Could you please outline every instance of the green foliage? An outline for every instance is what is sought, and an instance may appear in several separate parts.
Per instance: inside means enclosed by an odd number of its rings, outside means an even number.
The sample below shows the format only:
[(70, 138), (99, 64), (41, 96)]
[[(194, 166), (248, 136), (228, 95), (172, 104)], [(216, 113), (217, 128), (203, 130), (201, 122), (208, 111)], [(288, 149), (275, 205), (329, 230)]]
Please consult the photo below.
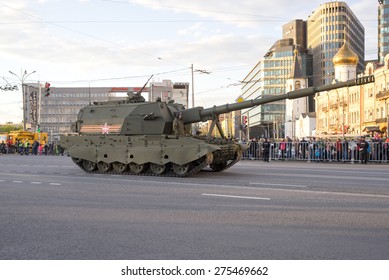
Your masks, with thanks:
[(11, 131), (23, 130), (23, 128), (22, 124), (20, 124), (6, 123), (8, 124), (0, 125), (0, 133), (9, 133)]

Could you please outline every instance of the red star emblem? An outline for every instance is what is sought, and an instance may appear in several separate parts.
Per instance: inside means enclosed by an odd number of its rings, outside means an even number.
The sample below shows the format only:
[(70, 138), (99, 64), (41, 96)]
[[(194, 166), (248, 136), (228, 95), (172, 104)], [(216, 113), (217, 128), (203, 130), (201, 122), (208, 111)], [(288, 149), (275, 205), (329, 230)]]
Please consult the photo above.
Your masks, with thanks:
[(109, 130), (110, 128), (107, 124), (106, 122), (103, 127), (102, 125), (102, 134), (109, 134)]

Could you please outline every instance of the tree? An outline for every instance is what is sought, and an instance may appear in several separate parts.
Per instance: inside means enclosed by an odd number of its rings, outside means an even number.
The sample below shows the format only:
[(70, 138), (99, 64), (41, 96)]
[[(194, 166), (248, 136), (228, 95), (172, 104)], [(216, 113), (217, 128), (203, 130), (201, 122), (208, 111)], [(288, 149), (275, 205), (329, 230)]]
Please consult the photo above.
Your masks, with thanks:
[(11, 131), (15, 131), (24, 129), (22, 128), (24, 127), (20, 124), (14, 124), (11, 122), (7, 122), (6, 124), (2, 125), (0, 125), (0, 133), (9, 133)]

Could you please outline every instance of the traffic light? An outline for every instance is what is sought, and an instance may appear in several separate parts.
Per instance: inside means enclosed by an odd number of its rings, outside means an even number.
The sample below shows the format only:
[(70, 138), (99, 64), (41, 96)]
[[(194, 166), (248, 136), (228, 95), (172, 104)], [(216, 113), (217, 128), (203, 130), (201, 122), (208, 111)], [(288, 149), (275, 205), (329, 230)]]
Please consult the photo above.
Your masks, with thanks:
[(37, 125), (37, 132), (40, 133), (41, 132), (40, 125)]
[(45, 85), (45, 94), (46, 98), (48, 96), (50, 96), (50, 83), (46, 82)]

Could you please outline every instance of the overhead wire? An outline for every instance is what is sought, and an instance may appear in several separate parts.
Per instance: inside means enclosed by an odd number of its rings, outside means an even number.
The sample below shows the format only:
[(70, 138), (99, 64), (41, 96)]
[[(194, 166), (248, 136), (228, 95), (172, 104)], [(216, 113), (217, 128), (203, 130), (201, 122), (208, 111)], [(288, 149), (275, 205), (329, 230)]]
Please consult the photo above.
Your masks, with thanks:
[[(122, 46), (112, 41), (106, 40), (96, 36), (58, 24), (56, 21), (49, 21), (21, 10), (14, 8), (0, 2), (0, 6), (16, 11), (25, 15), (29, 17), (37, 20), (37, 23), (41, 23), (50, 24), (55, 26), (87, 37), (104, 42), (111, 45), (117, 46), (122, 48)], [(129, 48), (133, 51), (149, 57), (152, 57), (156, 59), (165, 61), (175, 65), (184, 66), (183, 64), (154, 55), (134, 48)], [(87, 80), (90, 81), (98, 81), (109, 80), (124, 79), (129, 77), (121, 77), (117, 78), (95, 79)], [(88, 82), (85, 79), (80, 81), (75, 81), (74, 83)], [(217, 76), (229, 80), (232, 78), (222, 76)], [(148, 76), (150, 75), (142, 75), (142, 77)], [(160, 75), (157, 73), (153, 75)]]
[[(256, 14), (252, 14), (237, 12), (228, 11), (216, 10), (205, 9), (195, 8), (191, 8), (187, 6), (179, 7), (181, 6), (171, 6), (156, 4), (142, 3), (138, 3), (133, 1), (113, 0), (101, 0), (99, 1), (106, 2), (116, 3), (127, 4), (136, 4), (146, 6), (157, 7), (161, 8), (178, 10), (189, 11), (198, 11), (211, 13), (218, 14), (224, 14), (237, 15), (254, 17), (258, 17), (270, 19), (271, 18), (275, 20), (275, 21), (288, 20), (293, 20), (290, 18), (276, 16), (262, 15)], [(359, 21), (374, 22), (377, 20), (375, 19), (358, 19)], [(223, 22), (227, 22), (230, 20), (227, 20), (223, 19)], [(262, 19), (258, 21), (266, 21)]]
[[(96, 36), (67, 27), (59, 24), (52, 21), (48, 21), (39, 17), (26, 12), (19, 9), (14, 8), (0, 2), (0, 6), (2, 6), (12, 10), (16, 11), (25, 15), (29, 17), (34, 18), (43, 23), (47, 23), (66, 30), (97, 40), (111, 45), (122, 47), (121, 45), (116, 43), (112, 41), (106, 40)], [(174, 61), (168, 60), (158, 56), (133, 48), (129, 47), (132, 51), (142, 54), (142, 55), (154, 58), (158, 60), (163, 60), (176, 65), (185, 66)]]
[[(248, 16), (257, 17), (261, 17), (278, 19), (282, 19), (287, 20), (287, 18), (274, 16), (265, 15), (251, 14), (235, 12), (218, 10), (201, 9), (197, 8), (191, 8), (187, 6), (183, 7), (175, 6), (160, 5), (156, 4), (152, 4), (142, 3), (141, 5), (145, 6), (149, 6), (162, 8), (173, 9), (178, 10), (176, 9), (187, 11), (199, 11), (212, 13), (225, 14), (230, 14)], [(129, 1), (113, 0), (100, 0), (103, 2), (108, 2), (126, 4), (140, 4), (138, 3)]]
[[(50, 24), (63, 29), (88, 37), (113, 45), (121, 47), (121, 45), (111, 41), (103, 39), (99, 37), (64, 26), (58, 23), (120, 23), (127, 22), (129, 23), (140, 22), (199, 22), (199, 20), (166, 20), (162, 21), (154, 20), (117, 20), (113, 21), (101, 20), (95, 21), (97, 20), (59, 21), (49, 21), (21, 10), (9, 6), (5, 4), (0, 3), (1, 6), (14, 10), (38, 21), (35, 23), (43, 23)], [(161, 8), (174, 9), (180, 9), (198, 11), (215, 13), (232, 14), (254, 17), (264, 17), (261, 19), (242, 20), (247, 22), (254, 21), (274, 21), (289, 20), (283, 17), (266, 16), (234, 12), (215, 10), (209, 10), (175, 6), (171, 6), (152, 4), (143, 4), (145, 6), (153, 6)], [(73, 81), (76, 83), (80, 82), (95, 81), (117, 80), (148, 77), (150, 74), (145, 75), (128, 77), (122, 77), (104, 78), (87, 80)], [(163, 58), (134, 48), (129, 48), (133, 51), (156, 59), (165, 61), (176, 65), (185, 66), (175, 61), (169, 60)], [(100, 0), (106, 2), (129, 4), (138, 4), (133, 2), (114, 0)], [(210, 70), (205, 73), (208, 74), (229, 80), (233, 80), (232, 78), (214, 74), (215, 71)], [(200, 20), (206, 22), (220, 22), (215, 20)], [(232, 71), (233, 66), (228, 70), (220, 70), (220, 72), (227, 71)], [(18, 22), (20, 23), (32, 23), (28, 21)], [(377, 51), (368, 51), (365, 53), (373, 53)], [(16, 23), (0, 23), (1, 24), (18, 24)], [(153, 75), (161, 75), (165, 73), (157, 73)], [(235, 66), (239, 68), (243, 66)], [(242, 81), (237, 80), (238, 83)], [(197, 69), (197, 71), (202, 72)]]
[(157, 73), (140, 75), (133, 76), (115, 77), (103, 78), (89, 79), (70, 81), (52, 81), (55, 82), (67, 84), (65, 83), (77, 83), (96, 82), (102, 81), (117, 80), (127, 80), (132, 79), (147, 78), (151, 76), (152, 75), (157, 76), (180, 72), (187, 71), (191, 68), (188, 67), (186, 68), (182, 68), (169, 71), (166, 71)]

